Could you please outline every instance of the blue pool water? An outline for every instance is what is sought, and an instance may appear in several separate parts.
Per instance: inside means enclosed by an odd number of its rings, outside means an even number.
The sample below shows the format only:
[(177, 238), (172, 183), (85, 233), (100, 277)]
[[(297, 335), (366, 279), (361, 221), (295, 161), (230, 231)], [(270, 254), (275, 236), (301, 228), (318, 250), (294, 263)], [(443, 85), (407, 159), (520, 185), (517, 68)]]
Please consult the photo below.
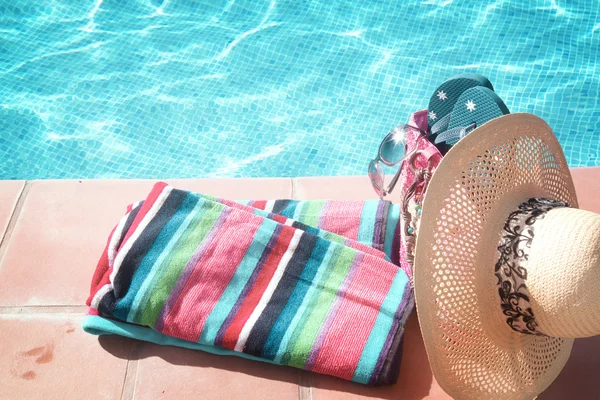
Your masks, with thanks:
[(15, 0), (0, 0), (0, 179), (63, 178), (127, 178), (296, 176), (364, 174), (381, 138), (397, 124), (405, 122), (411, 112), (426, 107), (429, 96), (442, 80), (458, 73), (475, 72), (488, 76), (512, 112), (531, 112), (545, 119), (556, 131), (571, 166), (600, 165), (600, 7), (597, 1), (521, 0), (471, 1), (445, 0), (406, 1), (390, 0), (353, 1), (325, 0), (93, 0), (38, 2)]

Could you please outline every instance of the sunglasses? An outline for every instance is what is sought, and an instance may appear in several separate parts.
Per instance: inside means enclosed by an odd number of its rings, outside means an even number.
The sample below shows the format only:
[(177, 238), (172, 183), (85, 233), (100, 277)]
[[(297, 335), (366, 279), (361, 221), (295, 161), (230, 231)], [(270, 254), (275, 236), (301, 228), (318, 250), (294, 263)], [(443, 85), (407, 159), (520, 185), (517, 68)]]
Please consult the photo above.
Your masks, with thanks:
[(380, 145), (377, 157), (369, 162), (368, 173), (372, 185), (375, 191), (381, 199), (392, 192), (399, 179), (402, 169), (401, 165), (386, 189), (384, 184), (385, 174), (381, 163), (390, 167), (400, 164), (406, 159), (406, 139), (409, 130), (418, 130), (424, 137), (428, 134), (413, 126), (409, 125), (400, 125), (387, 134)]

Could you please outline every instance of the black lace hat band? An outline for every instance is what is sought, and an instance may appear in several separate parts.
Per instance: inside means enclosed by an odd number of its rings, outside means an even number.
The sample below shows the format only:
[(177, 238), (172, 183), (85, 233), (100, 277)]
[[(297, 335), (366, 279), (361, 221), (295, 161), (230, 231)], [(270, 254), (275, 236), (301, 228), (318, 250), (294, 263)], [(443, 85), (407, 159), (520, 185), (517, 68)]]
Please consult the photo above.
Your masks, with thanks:
[(535, 221), (544, 218), (547, 212), (555, 208), (571, 206), (566, 202), (540, 198), (532, 198), (518, 206), (518, 209), (511, 213), (505, 224), (498, 249), (500, 256), (495, 266), (495, 271), (501, 304), (502, 313), (507, 317), (506, 322), (514, 330), (523, 334), (544, 335), (537, 323), (530, 302), (530, 295), (527, 285), (527, 263), (532, 242), (535, 235)]

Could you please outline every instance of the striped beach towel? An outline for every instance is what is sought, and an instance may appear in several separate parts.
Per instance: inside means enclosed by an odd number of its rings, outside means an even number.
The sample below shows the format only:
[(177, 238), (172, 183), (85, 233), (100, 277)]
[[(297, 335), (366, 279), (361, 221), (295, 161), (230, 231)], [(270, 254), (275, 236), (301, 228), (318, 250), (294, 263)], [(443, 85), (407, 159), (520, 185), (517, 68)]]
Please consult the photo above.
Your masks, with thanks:
[(253, 200), (240, 202), (255, 208), (273, 213), (321, 230), (323, 235), (334, 233), (330, 238), (338, 241), (350, 239), (384, 252), (387, 260), (399, 265), (400, 243), (400, 206), (387, 201), (372, 200), (368, 201), (326, 200), (301, 201), (297, 200), (282, 200), (260, 201)]
[(87, 332), (98, 335), (116, 334), (156, 343), (197, 349), (217, 354), (238, 356), (275, 364), (295, 367), (366, 384), (378, 385), (395, 383), (399, 367), (404, 324), (413, 307), (413, 296), (407, 274), (388, 260), (395, 246), (394, 233), (398, 224), (398, 209), (386, 202), (303, 202), (284, 200), (260, 202), (236, 202), (176, 189), (164, 183), (158, 183), (143, 202), (132, 205), (110, 235), (93, 278), (88, 302), (89, 310), (83, 326)]

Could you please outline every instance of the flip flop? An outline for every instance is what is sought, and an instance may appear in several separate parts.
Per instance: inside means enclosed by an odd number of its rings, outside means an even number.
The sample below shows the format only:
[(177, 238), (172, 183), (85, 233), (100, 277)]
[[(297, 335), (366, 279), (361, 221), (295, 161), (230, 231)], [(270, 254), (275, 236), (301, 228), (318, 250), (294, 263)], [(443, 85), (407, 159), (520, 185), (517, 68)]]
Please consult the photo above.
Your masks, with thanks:
[(469, 89), (463, 92), (457, 100), (451, 113), (448, 123), (447, 130), (438, 134), (435, 138), (434, 142), (443, 155), (456, 143), (473, 129), (482, 125), (493, 119), (510, 113), (508, 108), (496, 93), (486, 87), (478, 86)]
[(447, 129), (447, 125), (452, 111), (456, 102), (463, 92), (471, 88), (481, 86), (493, 90), (491, 82), (483, 76), (478, 74), (461, 74), (450, 78), (440, 85), (434, 92), (430, 99), (428, 109), (428, 121), (431, 135), (430, 139), (434, 141), (436, 136)]

